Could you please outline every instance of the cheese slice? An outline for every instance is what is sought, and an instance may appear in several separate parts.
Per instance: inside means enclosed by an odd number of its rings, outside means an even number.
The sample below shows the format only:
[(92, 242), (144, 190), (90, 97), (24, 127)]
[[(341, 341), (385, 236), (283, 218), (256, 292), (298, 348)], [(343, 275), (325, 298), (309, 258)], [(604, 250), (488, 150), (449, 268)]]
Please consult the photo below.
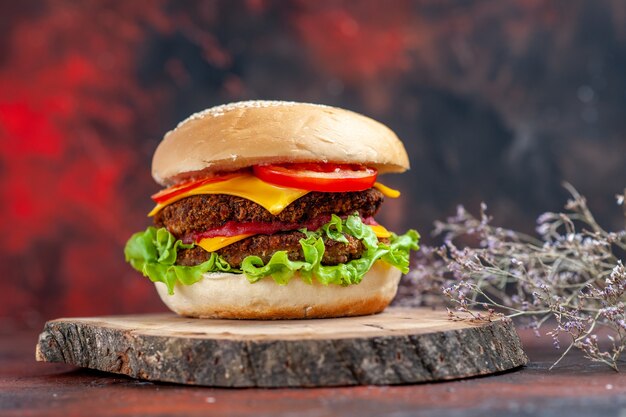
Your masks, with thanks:
[(222, 237), (205, 238), (199, 241), (197, 245), (201, 247), (205, 250), (209, 252), (214, 252), (220, 249), (236, 242), (244, 239), (253, 235), (254, 234), (243, 234), (229, 237), (220, 236)]
[(388, 231), (384, 226), (380, 225), (370, 225), (369, 227), (372, 229), (378, 238), (387, 238), (391, 237), (391, 232)]
[[(205, 238), (200, 240), (197, 245), (201, 247), (208, 252), (214, 252), (229, 245), (246, 238), (255, 235), (253, 234), (242, 234), (238, 235), (229, 237), (221, 237)], [(378, 238), (387, 238), (391, 236), (391, 234), (384, 226), (378, 225), (370, 226)]]
[(387, 197), (392, 198), (397, 198), (401, 195), (400, 191), (393, 189), (382, 184), (378, 182), (376, 182), (372, 187), (377, 189), (382, 192), (381, 193)]
[(248, 199), (260, 205), (269, 211), (271, 214), (276, 215), (283, 211), (290, 204), (311, 191), (305, 190), (278, 186), (265, 182), (250, 174), (242, 174), (242, 175), (223, 181), (208, 184), (189, 190), (155, 206), (148, 216), (153, 216), (166, 206), (184, 198), (194, 195), (209, 194), (224, 194), (236, 196)]
[[(191, 189), (155, 206), (148, 215), (149, 217), (153, 216), (166, 206), (189, 196), (207, 194), (226, 194), (241, 197), (253, 201), (268, 210), (271, 214), (276, 215), (283, 211), (286, 207), (294, 201), (311, 192), (307, 190), (279, 186), (268, 183), (250, 174), (243, 174), (223, 181), (210, 183)], [(396, 198), (400, 196), (400, 192), (390, 188), (380, 183), (376, 182), (373, 187), (379, 190), (386, 196), (390, 198)]]

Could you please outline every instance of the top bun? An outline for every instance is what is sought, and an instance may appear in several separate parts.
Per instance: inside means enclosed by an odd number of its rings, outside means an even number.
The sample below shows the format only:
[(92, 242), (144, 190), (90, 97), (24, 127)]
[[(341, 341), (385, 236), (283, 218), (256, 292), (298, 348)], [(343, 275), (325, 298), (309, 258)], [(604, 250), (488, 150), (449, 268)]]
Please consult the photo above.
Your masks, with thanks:
[(170, 185), (186, 179), (268, 163), (315, 162), (355, 163), (375, 167), (380, 173), (402, 172), (409, 168), (409, 160), (403, 145), (395, 134), (384, 125), (360, 114), (334, 107), (304, 103), (277, 101), (245, 101), (210, 108), (191, 116), (182, 122), (173, 130), (167, 133), (153, 155), (152, 174), (155, 181), (162, 185)]

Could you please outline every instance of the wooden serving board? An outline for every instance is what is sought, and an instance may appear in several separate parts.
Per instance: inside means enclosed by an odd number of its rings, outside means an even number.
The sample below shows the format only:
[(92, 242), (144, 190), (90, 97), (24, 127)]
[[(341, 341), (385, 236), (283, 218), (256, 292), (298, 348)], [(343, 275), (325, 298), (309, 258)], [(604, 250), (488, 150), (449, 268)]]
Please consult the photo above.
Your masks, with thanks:
[(192, 319), (169, 314), (162, 314), (58, 319), (48, 322), (40, 336), (36, 351), (37, 361), (60, 362), (149, 380), (222, 387), (296, 387), (401, 384), (462, 378), (507, 370), (526, 364), (527, 360), (514, 327), (509, 320), (500, 320), (480, 325), (448, 320), (446, 311), (389, 308), (379, 315), (330, 319), (270, 321)]

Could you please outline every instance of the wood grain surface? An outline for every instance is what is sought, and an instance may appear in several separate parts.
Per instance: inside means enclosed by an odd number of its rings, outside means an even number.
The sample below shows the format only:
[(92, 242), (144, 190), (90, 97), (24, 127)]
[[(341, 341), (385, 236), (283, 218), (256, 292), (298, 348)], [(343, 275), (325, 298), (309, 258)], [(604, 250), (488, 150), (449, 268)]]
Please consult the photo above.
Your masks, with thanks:
[(311, 417), (344, 416), (350, 417), (411, 416), (442, 417), (475, 417), (496, 416), (519, 417), (601, 417), (626, 415), (626, 376), (602, 364), (589, 362), (576, 350), (552, 370), (548, 369), (562, 352), (553, 348), (551, 337), (536, 338), (531, 330), (521, 330), (520, 335), (530, 363), (514, 371), (494, 374), (484, 377), (433, 383), (387, 386), (362, 386), (323, 388), (241, 389), (213, 388), (143, 381), (125, 376), (70, 366), (62, 363), (40, 363), (34, 361), (33, 348), (43, 323), (34, 330), (0, 330), (0, 415), (10, 417), (37, 416), (54, 417), (89, 416), (128, 417), (147, 416), (282, 417), (306, 416)]
[(48, 322), (40, 336), (37, 348), (37, 360), (56, 362), (123, 374), (142, 379), (186, 384), (228, 387), (296, 387), (401, 384), (462, 378), (508, 370), (525, 364), (527, 360), (511, 321), (501, 320), (479, 325), (449, 320), (445, 312), (426, 309), (389, 309), (379, 315), (317, 320), (252, 321), (193, 319), (167, 314), (60, 319)]

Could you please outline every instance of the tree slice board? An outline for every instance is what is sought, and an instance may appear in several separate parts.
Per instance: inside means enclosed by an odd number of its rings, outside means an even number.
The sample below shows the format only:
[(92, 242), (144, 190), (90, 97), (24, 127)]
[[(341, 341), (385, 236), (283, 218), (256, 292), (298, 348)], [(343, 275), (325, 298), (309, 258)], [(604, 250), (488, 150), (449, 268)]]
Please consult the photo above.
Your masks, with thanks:
[(226, 387), (299, 387), (402, 384), (463, 378), (508, 370), (528, 363), (511, 320), (504, 319), (480, 324), (448, 320), (446, 312), (427, 309), (388, 308), (383, 313), (369, 316), (328, 319), (271, 321), (194, 319), (168, 314), (159, 314), (59, 319), (47, 322), (36, 349), (37, 361), (64, 362), (72, 365), (123, 374), (136, 378), (185, 384)]

